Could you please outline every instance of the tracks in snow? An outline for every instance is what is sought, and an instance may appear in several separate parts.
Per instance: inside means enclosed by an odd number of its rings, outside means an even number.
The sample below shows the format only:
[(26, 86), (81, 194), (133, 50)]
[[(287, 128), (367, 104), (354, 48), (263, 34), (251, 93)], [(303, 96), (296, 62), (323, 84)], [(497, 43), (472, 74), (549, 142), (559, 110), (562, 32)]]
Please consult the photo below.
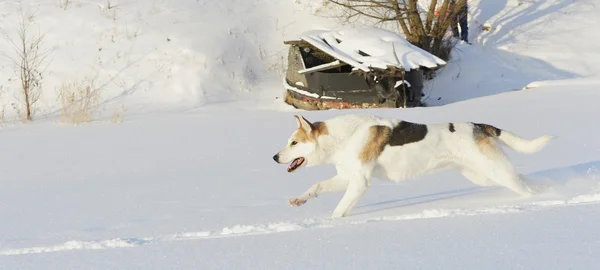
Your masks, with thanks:
[(216, 230), (184, 233), (141, 238), (119, 238), (106, 240), (88, 241), (68, 241), (59, 245), (0, 250), (0, 255), (7, 256), (78, 250), (98, 250), (116, 248), (137, 247), (164, 242), (195, 240), (247, 236), (299, 231), (307, 229), (336, 228), (348, 226), (390, 221), (399, 221), (451, 217), (488, 215), (518, 213), (543, 210), (548, 208), (600, 203), (600, 192), (583, 195), (579, 195), (566, 200), (555, 200), (535, 201), (518, 205), (505, 205), (482, 208), (429, 209), (416, 213), (393, 216), (385, 216), (360, 220), (309, 219), (293, 222), (283, 222), (254, 225), (237, 225)]

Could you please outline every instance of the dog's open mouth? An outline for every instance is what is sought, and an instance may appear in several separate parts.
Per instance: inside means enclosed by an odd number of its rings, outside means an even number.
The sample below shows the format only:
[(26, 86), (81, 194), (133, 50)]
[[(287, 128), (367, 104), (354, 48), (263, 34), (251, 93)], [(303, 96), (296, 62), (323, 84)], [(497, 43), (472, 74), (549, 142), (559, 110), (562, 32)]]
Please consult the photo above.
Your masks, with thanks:
[(299, 168), (304, 162), (306, 160), (302, 157), (294, 159), (288, 167), (287, 170), (288, 172), (292, 172)]

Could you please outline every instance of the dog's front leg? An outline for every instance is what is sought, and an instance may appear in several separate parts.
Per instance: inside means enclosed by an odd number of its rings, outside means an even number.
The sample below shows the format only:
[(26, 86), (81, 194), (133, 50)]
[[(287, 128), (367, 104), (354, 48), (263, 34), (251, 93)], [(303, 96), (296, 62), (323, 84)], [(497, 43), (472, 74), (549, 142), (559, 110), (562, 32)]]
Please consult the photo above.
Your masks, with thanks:
[(337, 175), (327, 180), (321, 181), (313, 185), (305, 192), (301, 196), (289, 200), (289, 204), (293, 206), (300, 206), (304, 204), (307, 200), (318, 196), (323, 193), (334, 192), (342, 191), (346, 189), (349, 183), (343, 178)]
[(321, 181), (311, 186), (305, 193), (298, 197), (289, 200), (289, 204), (293, 206), (300, 206), (304, 204), (308, 199), (316, 197), (323, 193), (336, 192), (344, 191), (348, 186), (348, 181), (344, 178), (339, 175), (337, 175), (327, 180)]
[(339, 203), (335, 209), (333, 213), (332, 218), (340, 218), (348, 215), (351, 210), (362, 196), (366, 190), (368, 185), (368, 181), (365, 177), (361, 176), (355, 176), (349, 180), (348, 187), (344, 195)]

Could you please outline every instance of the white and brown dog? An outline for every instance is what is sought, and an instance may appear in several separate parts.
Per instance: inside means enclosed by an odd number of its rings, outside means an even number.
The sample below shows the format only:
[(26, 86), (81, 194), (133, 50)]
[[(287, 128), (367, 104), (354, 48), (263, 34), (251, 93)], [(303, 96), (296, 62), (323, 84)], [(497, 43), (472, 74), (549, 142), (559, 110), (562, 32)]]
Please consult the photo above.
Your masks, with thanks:
[(528, 196), (534, 192), (514, 171), (512, 166), (496, 142), (500, 141), (515, 150), (524, 153), (534, 153), (541, 149), (551, 140), (553, 136), (544, 136), (531, 140), (521, 138), (511, 133), (486, 124), (470, 123), (421, 124), (369, 116), (349, 115), (336, 117), (323, 122), (311, 123), (303, 117), (296, 115), (298, 129), (291, 135), (285, 148), (273, 157), (277, 163), (289, 163), (288, 172), (292, 172), (303, 166), (312, 166), (324, 164), (336, 165), (337, 175), (327, 180), (316, 183), (298, 198), (290, 199), (289, 203), (294, 206), (300, 206), (309, 199), (328, 192), (346, 191), (344, 195), (331, 216), (335, 218), (347, 216), (370, 184), (370, 178), (386, 179), (395, 182), (448, 168), (458, 169), (465, 177), (477, 185), (486, 186), (498, 185), (508, 188), (519, 194)]

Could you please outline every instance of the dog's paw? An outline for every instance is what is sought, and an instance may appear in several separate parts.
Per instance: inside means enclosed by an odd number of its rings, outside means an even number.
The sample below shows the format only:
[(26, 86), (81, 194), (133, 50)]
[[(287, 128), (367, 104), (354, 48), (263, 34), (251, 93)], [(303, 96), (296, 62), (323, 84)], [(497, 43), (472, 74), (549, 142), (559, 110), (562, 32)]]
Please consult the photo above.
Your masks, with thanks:
[(297, 207), (302, 205), (307, 202), (306, 201), (306, 200), (301, 199), (297, 198), (293, 198), (295, 199), (289, 199), (288, 202), (291, 206), (293, 206)]

